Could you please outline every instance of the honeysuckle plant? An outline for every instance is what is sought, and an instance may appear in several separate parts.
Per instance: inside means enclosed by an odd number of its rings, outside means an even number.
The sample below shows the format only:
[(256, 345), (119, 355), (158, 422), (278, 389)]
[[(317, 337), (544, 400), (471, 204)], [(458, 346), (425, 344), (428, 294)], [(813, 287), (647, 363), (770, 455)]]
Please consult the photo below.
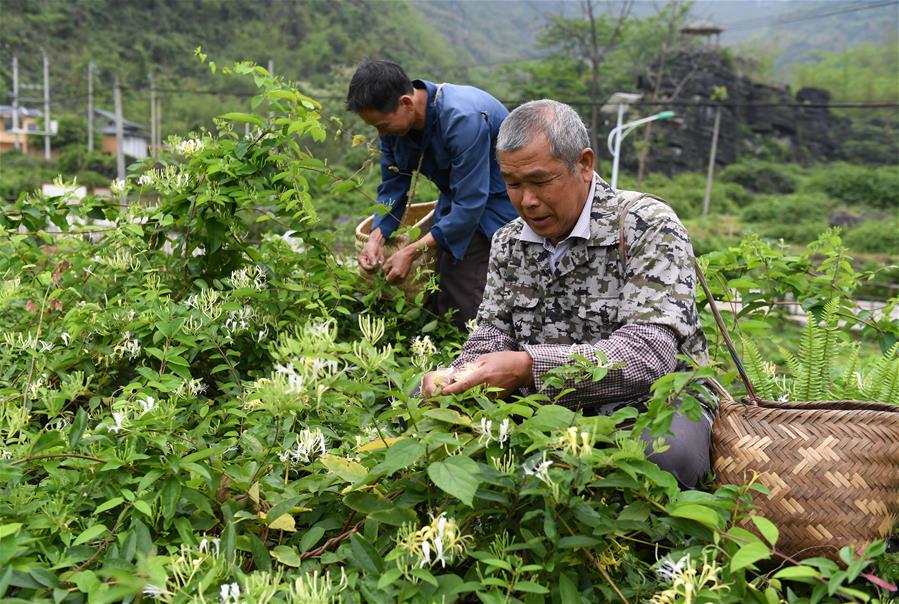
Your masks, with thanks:
[[(423, 401), (415, 389), (424, 371), (448, 364), (464, 335), (384, 282), (366, 283), (330, 245), (328, 231), (316, 222), (308, 185), (329, 186), (334, 196), (360, 183), (338, 178), (306, 148), (329, 133), (318, 103), (259, 67), (239, 63), (229, 71), (254, 80), (259, 91), (250, 111), (221, 116), (214, 131), (171, 140), (163, 158), (135, 166), (110, 197), (53, 198), (25, 195), (0, 215), (0, 397), (0, 597), (9, 602), (597, 602), (794, 602), (875, 601), (890, 589), (892, 559), (878, 543), (864, 552), (844, 552), (844, 561), (792, 561), (777, 555), (777, 528), (756, 517), (757, 534), (736, 526), (749, 514), (749, 485), (681, 491), (673, 477), (648, 461), (640, 433), (647, 428), (662, 438), (672, 413), (668, 400), (709, 369), (673, 376), (658, 383), (647, 414), (624, 408), (611, 416), (588, 417), (555, 404), (542, 393), (502, 400), (484, 388)], [(609, 368), (580, 361), (559, 378), (603, 379)]]

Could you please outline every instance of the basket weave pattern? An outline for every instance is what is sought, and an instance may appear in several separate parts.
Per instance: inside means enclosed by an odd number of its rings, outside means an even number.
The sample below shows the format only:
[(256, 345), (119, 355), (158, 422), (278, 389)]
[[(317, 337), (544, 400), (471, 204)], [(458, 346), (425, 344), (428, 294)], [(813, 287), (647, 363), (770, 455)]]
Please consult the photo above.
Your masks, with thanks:
[(759, 483), (769, 488), (769, 495), (754, 493), (753, 498), (759, 513), (773, 521), (780, 530), (778, 549), (787, 554), (802, 557), (821, 555), (832, 557), (845, 545), (864, 546), (877, 539), (888, 537), (899, 522), (899, 406), (853, 401), (828, 401), (801, 403), (780, 403), (758, 400), (756, 405), (723, 400), (713, 429), (712, 442), (713, 467), (718, 484), (746, 484), (757, 471)]

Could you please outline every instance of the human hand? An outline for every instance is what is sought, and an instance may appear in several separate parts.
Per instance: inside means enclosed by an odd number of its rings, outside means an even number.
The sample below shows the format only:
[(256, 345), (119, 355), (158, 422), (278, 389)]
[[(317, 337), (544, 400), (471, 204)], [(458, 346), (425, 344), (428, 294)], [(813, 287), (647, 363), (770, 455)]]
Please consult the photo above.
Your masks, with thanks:
[(457, 369), (452, 368), (444, 368), (426, 373), (422, 379), (421, 390), (422, 394), (425, 398), (429, 398), (435, 395), (436, 391), (440, 388), (444, 387), (453, 381)]
[(414, 262), (420, 253), (417, 249), (415, 244), (411, 244), (400, 249), (388, 258), (384, 264), (384, 271), (388, 282), (395, 283), (404, 281), (410, 273)]
[(360, 267), (367, 272), (373, 272), (384, 263), (384, 241), (379, 228), (371, 233), (362, 250), (357, 256)]
[(461, 370), (454, 372), (452, 381), (442, 389), (442, 394), (457, 394), (481, 384), (502, 389), (500, 396), (503, 397), (523, 387), (533, 385), (532, 368), (532, 357), (526, 352), (504, 351), (484, 354)]

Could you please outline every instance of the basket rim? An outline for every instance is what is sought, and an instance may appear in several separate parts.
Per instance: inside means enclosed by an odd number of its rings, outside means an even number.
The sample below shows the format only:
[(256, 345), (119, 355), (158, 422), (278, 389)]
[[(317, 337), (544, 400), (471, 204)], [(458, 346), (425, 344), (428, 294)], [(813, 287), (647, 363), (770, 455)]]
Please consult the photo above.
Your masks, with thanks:
[(890, 403), (874, 401), (842, 400), (826, 400), (782, 402), (758, 398), (753, 398), (746, 396), (737, 400), (732, 397), (722, 399), (720, 403), (727, 403), (747, 407), (756, 407), (768, 409), (797, 410), (842, 410), (899, 413), (899, 406)]

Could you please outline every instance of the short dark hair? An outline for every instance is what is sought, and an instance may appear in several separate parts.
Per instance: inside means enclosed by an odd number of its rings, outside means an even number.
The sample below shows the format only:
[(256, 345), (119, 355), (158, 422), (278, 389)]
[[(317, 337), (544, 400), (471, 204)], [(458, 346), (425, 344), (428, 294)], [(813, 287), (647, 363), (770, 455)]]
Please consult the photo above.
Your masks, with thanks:
[(384, 113), (390, 113), (396, 110), (401, 96), (413, 93), (413, 86), (411, 81), (404, 71), (398, 64), (383, 60), (369, 60), (362, 63), (357, 69), (350, 82), (346, 100), (346, 108), (350, 111), (356, 113), (367, 110), (373, 110)]

